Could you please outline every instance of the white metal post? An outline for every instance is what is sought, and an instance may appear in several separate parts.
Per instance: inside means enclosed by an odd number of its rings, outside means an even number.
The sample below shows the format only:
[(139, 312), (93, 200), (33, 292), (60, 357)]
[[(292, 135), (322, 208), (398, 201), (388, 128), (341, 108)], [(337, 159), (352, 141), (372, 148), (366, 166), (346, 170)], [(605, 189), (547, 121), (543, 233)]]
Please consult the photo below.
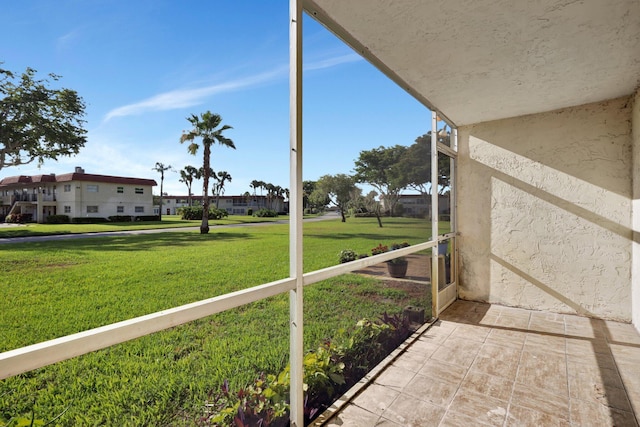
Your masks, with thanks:
[[(457, 220), (457, 157), (450, 157), (450, 216), (451, 230), (457, 235), (451, 239), (453, 243), (450, 258), (450, 267), (452, 282), (456, 282), (456, 300), (458, 296), (459, 283), (458, 278), (458, 242), (459, 240), (457, 236), (458, 229)], [(452, 127), (451, 132), (451, 148), (457, 153), (458, 146), (457, 135), (457, 128)]]
[(290, 293), (290, 426), (300, 427), (304, 426), (303, 395), (303, 259), (302, 229), (303, 209), (302, 186), (302, 0), (290, 0), (290, 156), (290, 234), (289, 239), (290, 257), (290, 276), (296, 280), (296, 287)]
[[(437, 112), (432, 110), (431, 149), (431, 210), (432, 240), (437, 240), (439, 234), (438, 225), (439, 216), (438, 213), (439, 208), (438, 203), (438, 171), (437, 126)], [(438, 244), (432, 248), (431, 288), (432, 286), (432, 315), (436, 318), (439, 314), (439, 304), (438, 300), (439, 294), (439, 287), (438, 254)]]

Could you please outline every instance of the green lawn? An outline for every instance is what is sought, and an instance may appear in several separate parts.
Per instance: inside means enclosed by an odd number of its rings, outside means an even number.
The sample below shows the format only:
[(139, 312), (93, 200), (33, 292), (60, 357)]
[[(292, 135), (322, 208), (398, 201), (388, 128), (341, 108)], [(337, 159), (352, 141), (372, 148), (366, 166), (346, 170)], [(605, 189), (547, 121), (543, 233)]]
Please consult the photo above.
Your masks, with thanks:
[[(0, 227), (0, 238), (53, 235), (60, 234), (71, 234), (101, 232), (169, 228), (200, 227), (201, 220), (182, 220), (179, 215), (163, 215), (162, 221), (128, 222), (101, 223), (99, 224), (39, 224), (31, 223), (12, 226), (6, 226)], [(288, 220), (289, 216), (280, 216), (276, 218), (268, 218), (238, 215), (232, 215), (224, 219), (209, 221), (209, 226), (266, 222), (273, 222), (281, 220)]]
[[(0, 351), (7, 350), (283, 278), (288, 276), (288, 225), (267, 225), (262, 227), (213, 228), (208, 236), (191, 231), (156, 234), (0, 245), (0, 293)], [(225, 378), (235, 387), (250, 382), (259, 372), (278, 372), (288, 359), (288, 297), (282, 295), (48, 367), (0, 382), (0, 420), (35, 409), (36, 417), (48, 420), (69, 408), (57, 422), (62, 425), (196, 425), (209, 392), (218, 388)], [(334, 336), (340, 328), (349, 328), (361, 317), (375, 318), (385, 311), (396, 312), (408, 304), (420, 304), (401, 291), (384, 287), (379, 281), (350, 274), (305, 287), (305, 348), (313, 348), (323, 339)], [(384, 219), (384, 228), (378, 228), (374, 218), (349, 219), (345, 224), (335, 220), (304, 224), (305, 272), (336, 264), (339, 251), (348, 247), (363, 254), (379, 243), (402, 241), (415, 243), (426, 240), (430, 233), (428, 220)]]

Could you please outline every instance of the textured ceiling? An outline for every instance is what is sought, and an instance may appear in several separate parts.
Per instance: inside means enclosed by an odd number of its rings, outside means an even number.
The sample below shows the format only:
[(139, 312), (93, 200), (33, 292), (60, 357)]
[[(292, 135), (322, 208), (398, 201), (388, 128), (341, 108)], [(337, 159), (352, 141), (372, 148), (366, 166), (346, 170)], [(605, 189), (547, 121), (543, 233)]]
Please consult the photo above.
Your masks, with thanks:
[(559, 108), (610, 99), (631, 94), (640, 84), (640, 0), (528, 1), (498, 0), (452, 0), (446, 1), (410, 0), (303, 0), (305, 10), (424, 104), (439, 111), (457, 126), (553, 110)]

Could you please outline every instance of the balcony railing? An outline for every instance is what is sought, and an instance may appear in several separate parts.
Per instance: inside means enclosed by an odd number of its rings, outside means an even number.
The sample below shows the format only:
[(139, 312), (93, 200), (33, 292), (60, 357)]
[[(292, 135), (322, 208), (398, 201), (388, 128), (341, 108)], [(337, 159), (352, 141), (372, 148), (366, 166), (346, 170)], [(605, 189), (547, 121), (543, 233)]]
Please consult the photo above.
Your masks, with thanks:
[[(0, 380), (102, 349), (216, 314), (275, 296), (286, 292), (295, 293), (299, 279), (304, 287), (328, 279), (399, 257), (433, 248), (445, 238), (453, 238), (453, 236), (439, 236), (437, 239), (350, 262), (329, 267), (304, 274), (298, 279), (291, 277), (267, 283), (246, 289), (199, 301), (66, 336), (20, 348), (0, 353)], [(293, 328), (290, 337), (290, 347), (293, 352), (303, 352), (303, 341), (296, 338)], [(302, 383), (295, 390), (292, 382), (291, 394), (292, 416), (294, 418), (294, 394), (303, 394)], [(300, 324), (304, 325), (304, 319), (300, 313)], [(292, 425), (301, 425), (294, 422), (292, 417)], [(295, 358), (292, 358), (292, 369)]]
[[(287, 278), (250, 288), (138, 317), (29, 346), (0, 353), (0, 380), (45, 366), (167, 329), (270, 297), (295, 289), (296, 278)], [(333, 266), (304, 274), (302, 278), (304, 286), (395, 258), (431, 248), (438, 243), (434, 240), (344, 264)]]

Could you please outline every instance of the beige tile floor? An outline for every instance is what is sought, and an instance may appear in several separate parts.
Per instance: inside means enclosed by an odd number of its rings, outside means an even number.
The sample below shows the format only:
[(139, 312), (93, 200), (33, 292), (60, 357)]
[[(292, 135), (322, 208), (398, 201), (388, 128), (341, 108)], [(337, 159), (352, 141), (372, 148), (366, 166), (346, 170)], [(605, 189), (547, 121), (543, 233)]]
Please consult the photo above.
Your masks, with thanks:
[(381, 371), (324, 425), (331, 426), (485, 426), (637, 426), (640, 415), (640, 336), (630, 324), (462, 301), (458, 301), (445, 311), (438, 321), (415, 340), (389, 365)]

